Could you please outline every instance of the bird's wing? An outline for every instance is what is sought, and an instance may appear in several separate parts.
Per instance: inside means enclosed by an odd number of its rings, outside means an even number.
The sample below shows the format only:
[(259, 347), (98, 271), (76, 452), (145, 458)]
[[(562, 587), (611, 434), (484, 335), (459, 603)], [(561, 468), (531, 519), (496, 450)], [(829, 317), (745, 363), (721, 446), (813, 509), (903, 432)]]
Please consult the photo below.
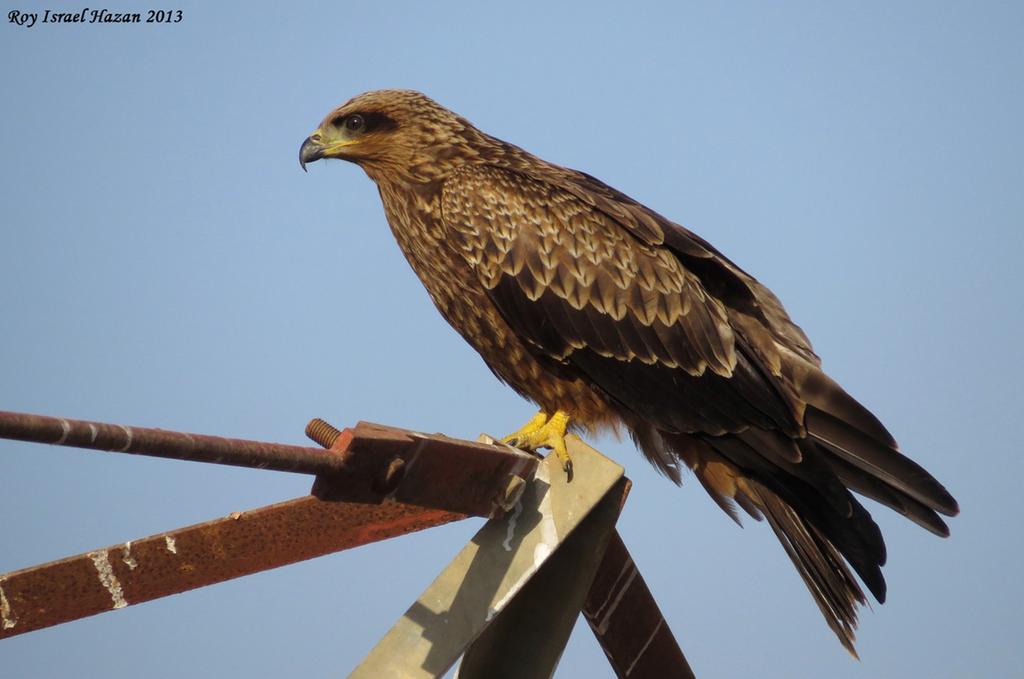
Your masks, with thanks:
[[(920, 503), (950, 515), (957, 513), (956, 504), (943, 487), (917, 464), (897, 452), (898, 444), (883, 424), (820, 369), (820, 362), (805, 334), (789, 317), (778, 298), (772, 292), (697, 235), (588, 174), (550, 165), (538, 165), (534, 171), (538, 180), (551, 183), (593, 206), (643, 242), (663, 245), (699, 278), (705, 290), (727, 308), (730, 322), (745, 346), (786, 394), (811, 436), (830, 451), (829, 461), (846, 485), (903, 513), (932, 531), (939, 526), (917, 509)], [(893, 489), (903, 500), (894, 503)]]
[(722, 434), (756, 426), (793, 432), (799, 430), (799, 411), (730, 324), (729, 311), (668, 248), (635, 237), (608, 214), (560, 187), (506, 169), (477, 167), (453, 174), (443, 187), (442, 212), (451, 245), (460, 251), (513, 331), (538, 353), (572, 367), (622, 406), (663, 430), (680, 432)]
[[(640, 242), (670, 251), (700, 282), (708, 296), (722, 303), (736, 337), (736, 345), (784, 397), (795, 413), (802, 433), (807, 433), (824, 460), (828, 468), (818, 475), (805, 468), (796, 473), (812, 483), (831, 485), (833, 473), (847, 487), (883, 503), (940, 536), (949, 532), (935, 511), (952, 516), (958, 512), (957, 504), (945, 488), (918, 464), (898, 452), (898, 444), (880, 421), (820, 369), (820, 361), (804, 333), (790, 318), (775, 295), (703, 239), (592, 176), (548, 164), (537, 164), (527, 169), (533, 179), (556, 186), (606, 216)], [(773, 449), (784, 462), (787, 458), (781, 446), (765, 444), (763, 438), (757, 447), (764, 455)], [(757, 436), (756, 430), (745, 437)]]
[(591, 175), (561, 167), (544, 164), (530, 168), (528, 172), (534, 179), (555, 185), (609, 217), (640, 241), (653, 246), (662, 245), (673, 252), (689, 270), (699, 277), (707, 290), (730, 309), (753, 319), (759, 328), (768, 333), (772, 344), (777, 343), (815, 366), (820, 366), (820, 360), (802, 329), (792, 321), (775, 295), (701, 237)]

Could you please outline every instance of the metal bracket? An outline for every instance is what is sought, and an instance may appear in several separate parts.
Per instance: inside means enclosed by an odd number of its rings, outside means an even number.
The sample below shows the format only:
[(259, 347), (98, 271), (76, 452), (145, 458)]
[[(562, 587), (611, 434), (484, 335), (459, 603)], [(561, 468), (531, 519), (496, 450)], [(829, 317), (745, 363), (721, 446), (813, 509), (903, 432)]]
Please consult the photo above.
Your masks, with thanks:
[[(570, 452), (576, 469), (573, 482), (569, 483), (557, 460), (550, 456), (540, 466), (513, 510), (500, 519), (492, 519), (482, 528), (391, 629), (350, 676), (356, 678), (398, 677), (424, 679), (443, 676), (469, 646), (522, 591), (555, 552), (562, 550), (571, 535), (623, 477), (623, 469), (576, 439), (571, 442)], [(533, 598), (533, 607), (551, 612), (543, 622), (559, 651), (553, 658), (556, 662), (591, 582), (584, 581), (576, 601), (555, 598), (547, 606)], [(494, 654), (482, 649), (470, 655), (474, 667), (491, 667)], [(541, 667), (541, 674), (521, 673), (515, 676), (550, 676), (553, 669), (537, 655), (525, 661)], [(614, 517), (602, 516), (601, 525), (606, 533), (614, 526)], [(489, 636), (491, 646), (500, 647), (503, 634)], [(569, 625), (563, 623), (565, 608), (570, 610)], [(571, 580), (560, 583), (571, 590)], [(614, 516), (622, 498), (616, 498)], [(486, 676), (473, 672), (470, 677)]]

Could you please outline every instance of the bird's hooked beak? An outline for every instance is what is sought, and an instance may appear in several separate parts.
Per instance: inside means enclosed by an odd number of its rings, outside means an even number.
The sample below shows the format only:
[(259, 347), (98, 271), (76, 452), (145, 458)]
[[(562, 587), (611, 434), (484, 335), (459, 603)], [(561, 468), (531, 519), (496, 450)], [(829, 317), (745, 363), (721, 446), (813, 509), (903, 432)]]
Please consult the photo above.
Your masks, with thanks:
[(322, 134), (318, 131), (305, 139), (300, 148), (299, 155), (299, 159), (300, 165), (304, 171), (307, 171), (306, 164), (321, 159), (325, 157), (324, 148), (322, 144)]
[(300, 148), (299, 155), (300, 166), (306, 171), (306, 164), (324, 158), (331, 158), (352, 159), (348, 148), (358, 143), (360, 139), (347, 137), (343, 134), (340, 134), (329, 125), (318, 129), (305, 139)]

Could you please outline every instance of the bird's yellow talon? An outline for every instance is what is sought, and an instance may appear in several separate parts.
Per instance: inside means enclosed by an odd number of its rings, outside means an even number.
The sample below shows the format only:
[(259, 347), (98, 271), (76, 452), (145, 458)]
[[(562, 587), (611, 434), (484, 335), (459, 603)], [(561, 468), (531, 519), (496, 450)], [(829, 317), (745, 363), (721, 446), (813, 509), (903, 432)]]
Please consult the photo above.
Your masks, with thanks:
[(548, 422), (549, 418), (545, 412), (541, 411), (536, 414), (525, 424), (517, 431), (501, 439), (501, 442), (516, 447), (527, 449), (533, 451), (536, 446), (531, 447), (530, 442), (535, 434)]
[(541, 410), (536, 415), (520, 429), (512, 434), (501, 439), (502, 442), (524, 450), (535, 451), (540, 448), (549, 448), (553, 450), (567, 476), (567, 480), (571, 481), (573, 476), (573, 464), (566, 447), (565, 438), (570, 416), (560, 410), (550, 417)]
[(573, 464), (565, 443), (564, 432), (561, 437), (555, 440), (552, 447), (554, 452), (558, 458), (567, 477), (567, 481), (572, 481), (573, 475)]

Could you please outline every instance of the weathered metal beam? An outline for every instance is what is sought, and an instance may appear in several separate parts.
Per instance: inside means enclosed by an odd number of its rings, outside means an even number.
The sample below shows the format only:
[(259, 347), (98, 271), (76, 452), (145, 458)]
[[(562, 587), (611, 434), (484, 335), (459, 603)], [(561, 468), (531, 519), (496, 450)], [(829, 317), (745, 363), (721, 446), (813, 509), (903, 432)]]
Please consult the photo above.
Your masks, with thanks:
[(614, 531), (605, 550), (602, 562), (594, 578), (582, 611), (619, 679), (694, 679), (694, 675), (685, 657), (644, 580), (617, 531)]
[(630, 486), (629, 480), (623, 477), (601, 500), (495, 619), (468, 648), (460, 663), (457, 679), (550, 679), (563, 653), (602, 558), (605, 546), (612, 533)]
[(4, 638), (339, 551), (465, 518), (463, 514), (412, 506), (391, 501), (376, 505), (324, 501), (307, 496), (106, 548), (0, 576), (0, 638)]

